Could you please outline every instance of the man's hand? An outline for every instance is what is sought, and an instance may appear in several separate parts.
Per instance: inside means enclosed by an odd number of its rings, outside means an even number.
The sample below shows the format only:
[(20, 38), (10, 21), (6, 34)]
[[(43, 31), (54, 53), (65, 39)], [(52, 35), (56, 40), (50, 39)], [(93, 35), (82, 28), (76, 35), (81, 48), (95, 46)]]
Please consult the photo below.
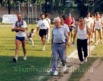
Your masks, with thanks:
[(69, 48), (70, 45), (68, 41), (66, 44)]
[(20, 31), (25, 32), (26, 29), (24, 28), (16, 27), (12, 29), (12, 31), (19, 32)]
[(16, 31), (15, 32), (20, 30), (17, 28), (19, 27), (16, 27), (12, 29), (12, 31)]

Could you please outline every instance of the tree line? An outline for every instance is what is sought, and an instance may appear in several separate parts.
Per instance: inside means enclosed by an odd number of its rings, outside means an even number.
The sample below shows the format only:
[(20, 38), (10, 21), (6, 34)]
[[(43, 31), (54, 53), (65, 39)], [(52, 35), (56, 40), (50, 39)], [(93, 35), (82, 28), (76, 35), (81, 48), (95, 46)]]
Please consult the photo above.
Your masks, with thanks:
[(69, 8), (74, 6), (72, 4), (71, 2), (75, 1), (73, 2), (78, 5), (77, 6), (76, 8), (78, 8), (78, 11), (79, 9), (81, 16), (84, 12), (84, 15), (87, 11), (91, 11), (91, 9), (95, 11), (93, 12), (99, 11), (99, 12), (103, 11), (103, 5), (102, 7), (103, 3), (103, 0), (0, 0), (1, 7), (7, 7), (8, 9), (8, 14), (10, 14), (11, 8), (14, 8), (19, 6), (19, 3), (21, 7), (21, 4), (26, 4), (23, 6), (28, 7), (27, 3), (28, 4), (29, 3), (34, 5), (37, 4), (35, 5), (40, 5), (41, 8), (44, 13), (48, 13), (46, 12), (51, 13), (53, 11), (55, 11), (56, 13), (56, 11), (60, 13), (67, 13), (65, 12), (66, 10), (68, 14), (69, 10)]

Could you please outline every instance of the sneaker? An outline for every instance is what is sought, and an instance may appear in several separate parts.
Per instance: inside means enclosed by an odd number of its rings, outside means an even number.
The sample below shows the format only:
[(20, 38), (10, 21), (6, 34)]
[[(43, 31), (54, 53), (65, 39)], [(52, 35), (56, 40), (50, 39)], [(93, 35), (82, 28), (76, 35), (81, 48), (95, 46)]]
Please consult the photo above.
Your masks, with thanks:
[(43, 46), (42, 51), (45, 51), (45, 46)]
[(15, 58), (13, 58), (13, 62), (17, 63), (17, 59)]
[(67, 71), (67, 66), (63, 66), (62, 71), (65, 72)]
[(87, 58), (84, 58), (84, 62), (87, 62)]
[(53, 75), (56, 76), (59, 74), (58, 71), (54, 71)]
[(45, 51), (45, 49), (42, 49), (42, 51)]
[(52, 72), (52, 69), (50, 69), (46, 71), (49, 73)]
[(24, 61), (28, 59), (27, 58), (25, 55), (23, 58)]

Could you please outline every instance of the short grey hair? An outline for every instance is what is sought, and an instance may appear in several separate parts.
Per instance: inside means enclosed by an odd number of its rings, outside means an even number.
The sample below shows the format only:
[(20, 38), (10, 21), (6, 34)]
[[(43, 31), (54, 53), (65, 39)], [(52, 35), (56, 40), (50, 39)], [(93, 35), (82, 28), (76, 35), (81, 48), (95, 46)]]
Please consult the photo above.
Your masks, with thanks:
[(62, 22), (61, 21), (60, 17), (55, 17), (54, 19), (54, 23), (56, 21)]

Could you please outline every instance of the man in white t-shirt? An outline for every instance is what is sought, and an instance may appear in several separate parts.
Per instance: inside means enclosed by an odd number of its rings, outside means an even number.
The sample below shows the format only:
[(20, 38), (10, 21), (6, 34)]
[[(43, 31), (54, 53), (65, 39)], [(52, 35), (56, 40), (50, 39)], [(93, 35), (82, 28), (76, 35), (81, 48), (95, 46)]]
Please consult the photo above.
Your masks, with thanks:
[(86, 17), (84, 19), (85, 23), (89, 29), (91, 29), (93, 25), (93, 22), (91, 16), (90, 18), (90, 13), (88, 12)]
[(49, 26), (49, 25), (46, 19), (45, 20), (45, 15), (43, 14), (40, 15), (41, 19), (41, 20), (38, 21), (37, 26), (37, 33), (39, 30), (39, 36), (41, 37), (41, 41), (43, 46), (42, 50), (45, 51), (45, 49), (46, 37)]
[(47, 42), (51, 41), (50, 40), (50, 34), (51, 22), (49, 13), (46, 13), (46, 18), (45, 18), (47, 21), (49, 25), (48, 31), (47, 34)]
[(26, 42), (25, 41), (26, 37), (26, 33), (27, 25), (25, 21), (23, 19), (22, 21), (22, 16), (19, 12), (17, 15), (18, 19), (13, 25), (12, 28), (12, 32), (16, 32), (16, 39), (15, 43), (16, 41), (15, 45), (16, 44), (15, 57), (13, 59), (14, 62), (17, 62), (18, 58), (18, 52), (20, 44), (21, 41), (24, 55), (23, 61), (24, 60), (28, 59), (26, 57)]
[[(89, 11), (84, 19), (86, 25), (89, 29), (91, 32), (93, 29), (93, 25), (94, 23), (93, 18), (90, 17), (90, 13)], [(94, 41), (93, 38), (93, 31), (91, 34), (91, 38), (90, 36), (91, 40), (88, 42), (93, 41)]]

